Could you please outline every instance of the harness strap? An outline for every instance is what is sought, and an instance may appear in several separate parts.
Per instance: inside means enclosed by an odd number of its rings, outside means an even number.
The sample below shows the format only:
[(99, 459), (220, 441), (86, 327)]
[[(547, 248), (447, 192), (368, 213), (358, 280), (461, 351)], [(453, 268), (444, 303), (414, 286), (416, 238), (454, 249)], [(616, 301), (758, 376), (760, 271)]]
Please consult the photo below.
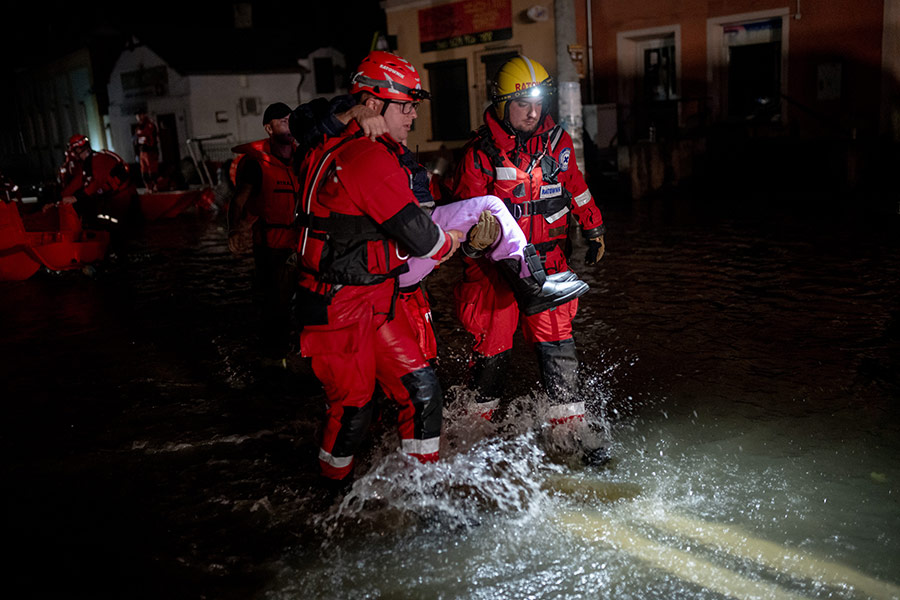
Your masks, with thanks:
[(327, 235), (333, 235), (339, 237), (351, 237), (356, 239), (373, 240), (385, 239), (384, 235), (378, 227), (369, 217), (362, 215), (349, 215), (338, 213), (332, 213), (327, 217), (316, 216), (312, 214), (308, 215), (301, 213), (296, 220), (300, 226), (323, 232)]
[(561, 139), (563, 133), (563, 129), (558, 123), (554, 128), (550, 130), (548, 139), (549, 145), (549, 150), (552, 152)]
[[(301, 207), (299, 206), (295, 207), (295, 222), (301, 219), (302, 215), (311, 216), (312, 199), (313, 195), (317, 192), (319, 179), (325, 169), (332, 162), (332, 156), (341, 146), (350, 141), (363, 136), (364, 132), (360, 129), (354, 135), (344, 138), (325, 152), (312, 171), (312, 179), (310, 180), (308, 175), (304, 194), (305, 206)], [(305, 226), (300, 252), (302, 256), (305, 252), (306, 244), (306, 240), (309, 233), (309, 228)]]
[(489, 158), (494, 167), (502, 167), (504, 162), (499, 150), (494, 143), (489, 129), (486, 125), (482, 125), (477, 132), (480, 148)]
[(504, 204), (515, 219), (535, 215), (549, 215), (554, 214), (569, 206), (569, 199), (564, 195), (551, 198), (527, 201), (519, 203), (514, 203), (508, 199), (503, 200)]
[(538, 253), (542, 255), (545, 255), (561, 245), (562, 239), (558, 239), (556, 240), (552, 240), (547, 242), (543, 242), (532, 244)]

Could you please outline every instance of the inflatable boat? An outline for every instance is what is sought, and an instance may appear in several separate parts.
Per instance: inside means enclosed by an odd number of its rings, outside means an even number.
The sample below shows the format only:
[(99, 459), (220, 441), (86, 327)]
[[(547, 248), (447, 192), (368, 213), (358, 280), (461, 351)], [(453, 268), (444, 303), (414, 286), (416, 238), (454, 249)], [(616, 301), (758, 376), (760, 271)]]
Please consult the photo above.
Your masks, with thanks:
[(194, 207), (199, 210), (210, 211), (214, 205), (214, 193), (211, 187), (204, 187), (199, 189), (138, 193), (140, 211), (145, 220), (150, 221), (174, 217)]
[(42, 266), (52, 271), (62, 271), (80, 269), (89, 264), (104, 259), (109, 243), (109, 233), (105, 231), (84, 229), (78, 216), (71, 204), (61, 204), (45, 211), (22, 216), (18, 202), (0, 202), (0, 281), (19, 281), (29, 278)]

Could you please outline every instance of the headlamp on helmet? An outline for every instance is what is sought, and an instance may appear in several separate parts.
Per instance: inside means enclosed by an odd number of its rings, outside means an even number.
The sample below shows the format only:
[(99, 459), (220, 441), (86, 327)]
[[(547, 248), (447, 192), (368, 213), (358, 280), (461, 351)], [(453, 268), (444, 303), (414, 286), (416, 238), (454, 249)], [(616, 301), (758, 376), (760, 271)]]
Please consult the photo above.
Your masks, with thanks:
[[(499, 70), (494, 80), (491, 99), (498, 118), (506, 120), (508, 103), (510, 100), (547, 98), (555, 92), (554, 80), (540, 63), (522, 56), (517, 56), (507, 61)], [(549, 109), (545, 104), (544, 111)]]
[(70, 139), (67, 145), (66, 153), (73, 154), (85, 147), (89, 147), (89, 139), (85, 135), (79, 134), (74, 134)]

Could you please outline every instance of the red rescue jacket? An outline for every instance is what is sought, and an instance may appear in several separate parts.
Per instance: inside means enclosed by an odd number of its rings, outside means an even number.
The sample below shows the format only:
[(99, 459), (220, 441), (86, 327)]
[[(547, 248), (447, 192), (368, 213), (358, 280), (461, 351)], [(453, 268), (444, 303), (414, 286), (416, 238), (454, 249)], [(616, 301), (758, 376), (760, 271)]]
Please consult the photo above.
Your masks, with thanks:
[(570, 136), (547, 114), (532, 135), (523, 143), (497, 120), (491, 108), (484, 115), (485, 122), (467, 146), (463, 159), (455, 175), (454, 196), (460, 199), (491, 194), (503, 200), (529, 240), (543, 257), (549, 273), (567, 269), (561, 245), (567, 237), (568, 213), (573, 213), (589, 238), (603, 233), (602, 216), (575, 161), (573, 145)]
[(399, 159), (407, 150), (386, 136), (375, 143), (364, 136), (354, 120), (341, 136), (329, 138), (306, 155), (301, 172), (304, 182), (298, 215), (301, 231), (299, 249), (302, 286), (319, 294), (329, 294), (334, 284), (360, 286), (375, 285), (396, 277), (408, 269), (406, 262), (409, 256), (441, 258), (451, 249), (450, 235), (440, 229), (420, 207), (410, 188), (410, 173), (401, 166)]
[(91, 152), (84, 162), (71, 161), (63, 168), (66, 172), (63, 181), (64, 188), (62, 194), (64, 196), (81, 193), (87, 196), (104, 195), (111, 195), (130, 190), (132, 185), (127, 164), (115, 153), (105, 150)]
[(149, 119), (144, 122), (138, 124), (134, 136), (135, 143), (139, 146), (141, 151), (148, 152), (154, 152), (158, 150), (157, 145), (157, 126)]

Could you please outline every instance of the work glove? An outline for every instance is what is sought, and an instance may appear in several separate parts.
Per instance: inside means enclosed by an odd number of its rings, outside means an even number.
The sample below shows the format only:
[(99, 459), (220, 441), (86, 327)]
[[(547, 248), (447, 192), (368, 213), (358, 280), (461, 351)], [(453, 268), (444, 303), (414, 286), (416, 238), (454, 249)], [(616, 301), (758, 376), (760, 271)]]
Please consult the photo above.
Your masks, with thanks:
[(488, 210), (484, 210), (480, 215), (477, 223), (469, 230), (465, 244), (464, 252), (468, 255), (479, 254), (496, 242), (500, 236), (501, 231), (500, 224), (492, 213)]
[(587, 251), (585, 257), (585, 265), (594, 265), (601, 259), (605, 251), (604, 235), (600, 235), (597, 237), (589, 239), (587, 243), (588, 245)]

